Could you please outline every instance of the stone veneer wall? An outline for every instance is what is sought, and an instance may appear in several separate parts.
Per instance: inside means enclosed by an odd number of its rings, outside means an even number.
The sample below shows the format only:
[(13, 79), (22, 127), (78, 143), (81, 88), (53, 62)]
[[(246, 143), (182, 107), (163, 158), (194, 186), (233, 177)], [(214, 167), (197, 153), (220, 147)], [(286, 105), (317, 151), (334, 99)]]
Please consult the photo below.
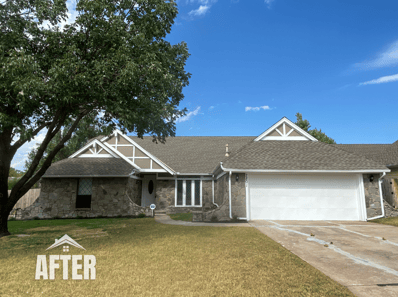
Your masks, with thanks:
[[(245, 218), (246, 216), (246, 191), (245, 182), (246, 174), (242, 173), (239, 174), (233, 173), (231, 177), (231, 196), (232, 212), (232, 216), (234, 217), (238, 217)], [(240, 176), (239, 177), (238, 181), (236, 181), (236, 175)]]
[(219, 178), (215, 183), (215, 201), (218, 205), (218, 207), (212, 210), (208, 211), (203, 211), (201, 215), (194, 215), (194, 220), (197, 221), (203, 220), (204, 221), (226, 221), (230, 220), (229, 215), (229, 192), (228, 186), (229, 188), (228, 180), (229, 174), (225, 174), (225, 175)]
[(61, 218), (86, 217), (92, 217), (105, 216), (109, 217), (120, 216), (135, 216), (144, 212), (147, 216), (151, 215), (149, 208), (144, 208), (136, 204), (137, 196), (130, 197), (127, 193), (128, 185), (133, 189), (140, 189), (140, 184), (127, 178), (93, 178), (92, 191), (91, 209), (76, 209), (77, 178), (48, 178), (41, 181), (41, 192), (39, 198), (30, 206), (22, 210), (17, 213), (17, 219), (31, 219), (35, 217), (42, 218), (52, 218), (57, 217)]
[(157, 207), (156, 210), (166, 210), (169, 206), (174, 206), (175, 196), (175, 180), (157, 180), (156, 183), (156, 203)]
[(374, 174), (373, 173), (374, 178), (373, 182), (370, 182), (370, 175), (373, 175), (371, 174), (363, 174), (363, 179), (365, 194), (366, 207), (367, 213), (367, 217), (370, 218), (376, 216), (383, 214), (382, 213), (380, 202), (380, 196), (378, 180), (381, 176), (378, 174)]
[(133, 203), (139, 206), (141, 206), (142, 188), (142, 180), (132, 179), (134, 178), (129, 178), (127, 184), (126, 193)]

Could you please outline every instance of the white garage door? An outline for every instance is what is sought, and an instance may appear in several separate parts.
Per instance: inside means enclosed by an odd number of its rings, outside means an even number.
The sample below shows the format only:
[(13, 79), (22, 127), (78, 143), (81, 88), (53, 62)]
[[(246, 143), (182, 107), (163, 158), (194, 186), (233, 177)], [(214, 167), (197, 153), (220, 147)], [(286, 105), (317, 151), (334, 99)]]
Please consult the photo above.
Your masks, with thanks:
[(265, 219), (274, 220), (365, 220), (363, 208), (364, 201), (361, 201), (361, 190), (360, 177), (354, 174), (348, 175), (327, 174), (309, 175), (279, 175), (251, 174), (248, 176), (250, 220), (257, 220)]

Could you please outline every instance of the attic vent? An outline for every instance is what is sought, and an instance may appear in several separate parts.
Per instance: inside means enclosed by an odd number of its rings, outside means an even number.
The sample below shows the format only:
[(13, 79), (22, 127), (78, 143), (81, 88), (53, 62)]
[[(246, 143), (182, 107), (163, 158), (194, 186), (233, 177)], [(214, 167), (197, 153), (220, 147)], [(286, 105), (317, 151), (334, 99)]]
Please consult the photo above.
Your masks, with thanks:
[(225, 156), (228, 157), (229, 157), (230, 153), (229, 152), (229, 148), (227, 143), (226, 146), (226, 151)]

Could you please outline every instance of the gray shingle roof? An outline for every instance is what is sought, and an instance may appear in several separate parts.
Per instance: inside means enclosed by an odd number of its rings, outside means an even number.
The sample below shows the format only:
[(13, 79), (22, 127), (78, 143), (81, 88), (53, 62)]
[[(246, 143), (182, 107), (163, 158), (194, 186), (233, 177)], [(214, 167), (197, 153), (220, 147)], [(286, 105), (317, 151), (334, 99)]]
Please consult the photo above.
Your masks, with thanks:
[(387, 162), (386, 164), (389, 165), (398, 165), (398, 139), (397, 141), (390, 145), (390, 147), (386, 149), (385, 153)]
[(128, 176), (135, 168), (122, 159), (110, 158), (68, 158), (55, 163), (50, 166), (46, 172), (43, 177), (53, 177), (64, 176), (75, 177), (82, 176)]
[(219, 163), (225, 156), (225, 147), (228, 143), (230, 152), (236, 151), (240, 148), (254, 139), (254, 136), (234, 136), (230, 137), (226, 136), (179, 136), (167, 138), (165, 144), (152, 142), (152, 137), (145, 137), (141, 139), (137, 137), (131, 137), (135, 142), (167, 165), (176, 172), (185, 173), (211, 173)]
[(226, 168), (237, 169), (256, 169), (279, 170), (360, 170), (387, 169), (383, 164), (349, 152), (339, 149), (334, 146), (320, 142), (306, 141), (259, 141), (257, 142), (252, 142), (243, 147), (224, 161), (222, 165)]
[(332, 146), (336, 146), (335, 147), (355, 154), (364, 156), (369, 159), (376, 161), (385, 165), (394, 165), (398, 164), (398, 140), (392, 144), (336, 144)]

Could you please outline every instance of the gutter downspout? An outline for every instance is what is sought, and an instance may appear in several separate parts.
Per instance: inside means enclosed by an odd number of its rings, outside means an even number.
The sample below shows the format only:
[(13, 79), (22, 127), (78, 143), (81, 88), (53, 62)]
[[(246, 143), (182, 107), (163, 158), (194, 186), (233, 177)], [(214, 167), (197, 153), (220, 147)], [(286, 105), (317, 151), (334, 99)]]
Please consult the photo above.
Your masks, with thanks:
[(212, 175), (213, 179), (212, 180), (212, 203), (217, 206), (218, 209), (219, 205), (215, 203), (214, 197), (215, 199), (214, 192), (214, 175)]
[[(229, 171), (229, 181), (228, 179), (229, 187), (229, 216), (231, 220), (232, 218), (232, 205), (231, 188), (231, 177), (232, 171)], [(226, 171), (222, 165), (222, 162), (220, 162), (220, 168), (224, 171)]]
[(231, 176), (232, 172), (230, 170), (229, 173), (229, 215), (231, 220), (232, 218), (232, 205), (231, 190)]
[(367, 221), (376, 219), (381, 218), (385, 216), (384, 206), (383, 199), (382, 191), (381, 180), (386, 174), (386, 172), (383, 172), (382, 176), (380, 177), (378, 181), (379, 185), (380, 200), (382, 212), (382, 215), (377, 216), (370, 218), (367, 219)]

